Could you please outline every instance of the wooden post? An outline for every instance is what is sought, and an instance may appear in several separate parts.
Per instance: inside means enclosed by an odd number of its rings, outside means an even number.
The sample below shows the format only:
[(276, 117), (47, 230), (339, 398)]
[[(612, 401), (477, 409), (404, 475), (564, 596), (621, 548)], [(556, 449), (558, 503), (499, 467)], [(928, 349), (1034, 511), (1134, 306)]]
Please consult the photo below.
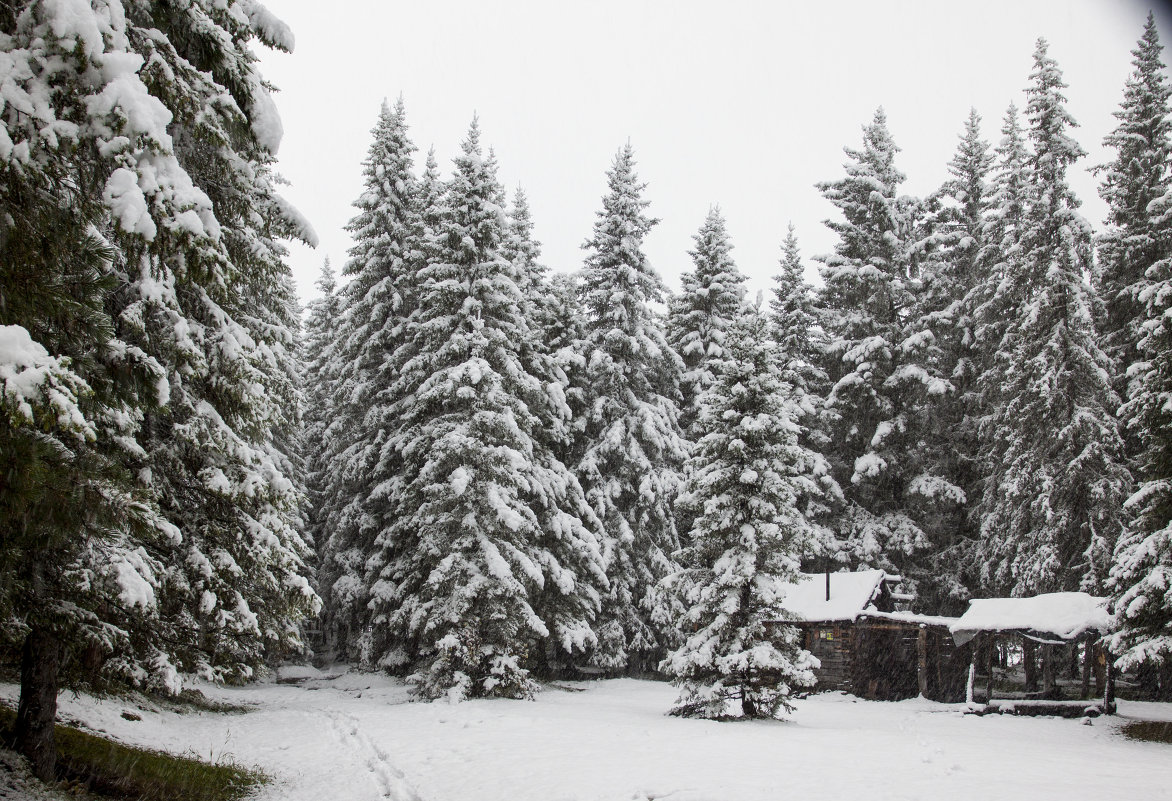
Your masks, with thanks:
[(917, 668), (918, 691), (920, 696), (926, 698), (928, 695), (928, 673), (927, 644), (928, 634), (926, 626), (920, 623), (917, 639), (917, 655), (918, 659)]
[(1043, 685), (1043, 696), (1050, 699), (1055, 687), (1055, 673), (1053, 647), (1050, 643), (1044, 643), (1041, 650)]
[(971, 706), (974, 705), (974, 687), (976, 670), (977, 654), (977, 650), (974, 643), (973, 655), (970, 664), (966, 686), (966, 703)]
[(1113, 665), (1111, 656), (1104, 647), (1103, 652), (1105, 657), (1106, 667), (1104, 702), (1103, 714), (1113, 714), (1115, 705), (1115, 670)]
[(1027, 692), (1036, 692), (1038, 688), (1036, 662), (1035, 656), (1036, 652), (1036, 647), (1035, 642), (1022, 634), (1022, 653), (1025, 682), (1024, 690)]
[(996, 642), (996, 634), (990, 631), (989, 638), (987, 664), (988, 670), (986, 703), (991, 705), (993, 698), (994, 675), (996, 662), (995, 657), (997, 651)]
[(1082, 668), (1082, 687), (1081, 698), (1086, 699), (1090, 699), (1090, 681), (1092, 668), (1094, 647), (1093, 640), (1088, 638), (1085, 642), (1084, 649), (1084, 656)]

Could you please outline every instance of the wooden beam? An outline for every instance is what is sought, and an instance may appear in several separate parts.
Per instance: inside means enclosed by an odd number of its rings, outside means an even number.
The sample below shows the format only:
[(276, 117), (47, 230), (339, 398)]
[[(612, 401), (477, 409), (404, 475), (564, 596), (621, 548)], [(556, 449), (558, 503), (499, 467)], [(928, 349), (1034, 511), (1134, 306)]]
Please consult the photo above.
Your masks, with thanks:
[(990, 632), (989, 636), (987, 666), (988, 671), (987, 684), (987, 696), (986, 703), (992, 703), (993, 696), (994, 674), (995, 661), (997, 652), (996, 643), (996, 633)]
[(928, 692), (928, 675), (927, 644), (928, 633), (926, 627), (921, 625), (918, 631), (917, 642), (917, 673), (918, 689), (920, 696), (927, 698)]
[(966, 703), (970, 706), (974, 704), (974, 689), (978, 649), (976, 647), (976, 643), (974, 643), (972, 657), (969, 668), (966, 686)]

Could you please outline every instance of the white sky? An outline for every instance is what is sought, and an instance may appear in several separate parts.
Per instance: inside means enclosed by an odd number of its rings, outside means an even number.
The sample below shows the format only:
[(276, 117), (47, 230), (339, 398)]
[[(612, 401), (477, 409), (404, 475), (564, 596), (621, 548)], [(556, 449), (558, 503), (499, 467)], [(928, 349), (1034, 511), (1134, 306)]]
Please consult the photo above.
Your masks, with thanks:
[[(995, 145), (1008, 102), (1023, 108), (1035, 41), (1045, 35), (1068, 84), (1069, 108), (1080, 124), (1074, 135), (1089, 154), (1080, 167), (1106, 162), (1113, 155), (1099, 144), (1111, 128), (1149, 5), (1135, 0), (1090, 0), (945, 2), (785, 2), (597, 0), (587, 3), (417, 0), (403, 3), (356, 0), (267, 0), (270, 9), (292, 26), (298, 42), (294, 54), (262, 53), (261, 73), (281, 90), (276, 98), (285, 128), (278, 169), (290, 183), (283, 194), (309, 218), (321, 240), (316, 251), (294, 244), (290, 259), (303, 301), (310, 299), (324, 256), (341, 272), (351, 242), (344, 228), (362, 187), (361, 169), (381, 100), (403, 95), (419, 165), (432, 144), (446, 176), (474, 112), (479, 114), (485, 144), (495, 149), (506, 188), (525, 187), (546, 264), (557, 270), (577, 270), (605, 188), (605, 174), (619, 146), (631, 139), (652, 214), (662, 221), (646, 238), (645, 251), (670, 288), (678, 288), (694, 235), (711, 205), (720, 204), (727, 220), (735, 259), (755, 290), (770, 287), (788, 220), (794, 222), (811, 279), (814, 255), (832, 251), (836, 239), (821, 222), (836, 213), (813, 184), (842, 177), (843, 146), (860, 147), (862, 127), (882, 104), (900, 153), (897, 165), (908, 177), (902, 192), (923, 196), (941, 184), (970, 106), (983, 116), (983, 136)], [(1072, 178), (1088, 219), (1099, 228), (1105, 211), (1093, 178), (1081, 168)], [(1163, 43), (1172, 42), (1172, 16), (1157, 6)]]

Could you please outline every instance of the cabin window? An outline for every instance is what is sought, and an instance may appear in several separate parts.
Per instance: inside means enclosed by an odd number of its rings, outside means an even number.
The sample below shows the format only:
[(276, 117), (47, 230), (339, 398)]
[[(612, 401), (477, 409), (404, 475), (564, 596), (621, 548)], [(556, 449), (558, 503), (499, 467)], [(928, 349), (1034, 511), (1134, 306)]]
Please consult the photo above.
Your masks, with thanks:
[(819, 639), (823, 640), (832, 641), (834, 640), (834, 630), (829, 628), (822, 628), (824, 629), (819, 629), (818, 634)]

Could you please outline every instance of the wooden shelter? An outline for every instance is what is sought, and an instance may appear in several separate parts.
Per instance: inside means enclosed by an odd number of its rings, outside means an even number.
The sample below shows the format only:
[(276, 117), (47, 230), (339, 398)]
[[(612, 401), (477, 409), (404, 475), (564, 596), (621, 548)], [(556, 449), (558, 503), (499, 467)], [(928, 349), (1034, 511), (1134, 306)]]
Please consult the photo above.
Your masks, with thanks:
[(948, 628), (956, 619), (912, 614), (897, 608), (912, 599), (899, 591), (900, 577), (888, 575), (881, 570), (802, 575), (799, 581), (786, 585), (783, 604), (790, 616), (788, 620), (777, 620), (774, 625), (796, 625), (802, 633), (804, 647), (820, 660), (820, 667), (814, 671), (817, 682), (816, 691), (841, 690), (872, 700), (898, 700), (922, 695), (935, 701), (961, 701), (964, 697), (966, 672), (970, 659), (967, 647), (956, 645)]
[(975, 711), (1012, 712), (1016, 714), (1082, 716), (1092, 706), (1096, 712), (1114, 712), (1114, 692), (1109, 656), (1098, 641), (1113, 629), (1113, 618), (1107, 607), (1107, 599), (1080, 592), (1059, 592), (1024, 598), (972, 599), (968, 610), (949, 627), (956, 644), (972, 649), (965, 698)]

